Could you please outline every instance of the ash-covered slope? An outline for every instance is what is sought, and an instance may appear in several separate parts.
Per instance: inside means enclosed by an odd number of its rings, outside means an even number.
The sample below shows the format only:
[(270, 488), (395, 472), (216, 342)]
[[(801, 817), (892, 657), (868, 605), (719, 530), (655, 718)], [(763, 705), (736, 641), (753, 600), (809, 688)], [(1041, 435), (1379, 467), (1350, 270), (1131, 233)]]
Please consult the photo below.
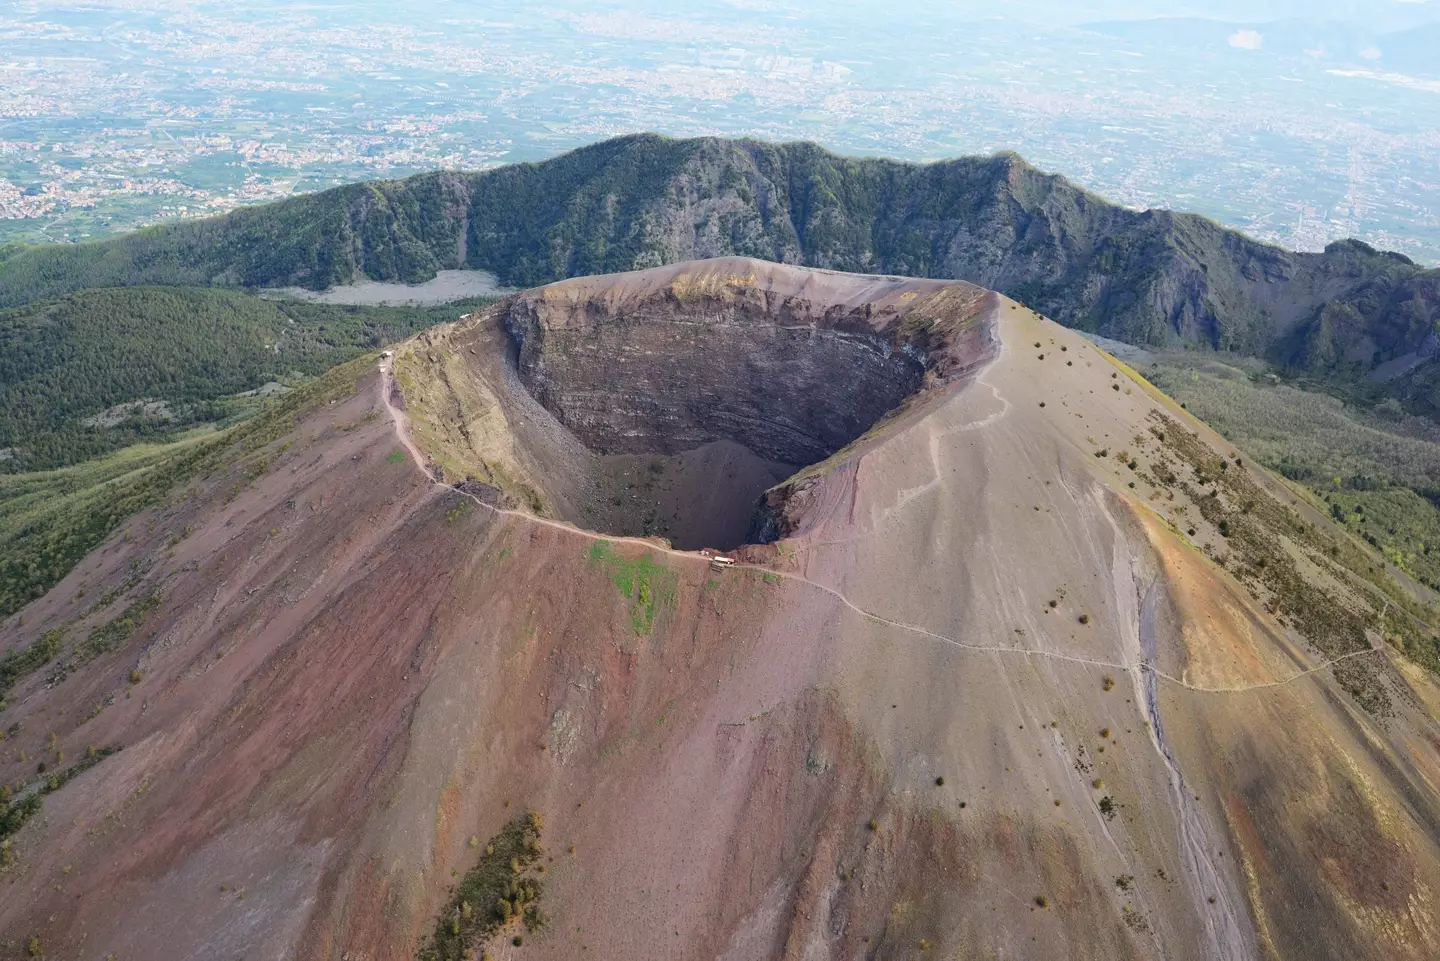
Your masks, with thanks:
[[(1298, 498), (1086, 341), (1002, 298), (971, 288), (833, 275), (734, 261), (556, 285), (414, 339), (382, 366), (298, 417), (292, 430), (135, 520), (49, 594), (3, 625), (0, 651), (58, 636), (59, 655), (9, 690), (3, 778), (42, 803), (12, 835), (0, 888), (0, 952), (20, 958), (32, 936), (47, 957), (548, 958), (1431, 958), (1440, 944), (1434, 896), (1440, 888), (1440, 688), (1386, 642), (1424, 629), (1431, 608)], [(636, 443), (637, 379), (663, 387), (662, 370), (696, 349), (696, 327), (779, 371), (816, 363), (919, 363), (925, 373), (901, 405), (766, 495), (780, 540), (741, 548), (734, 569), (658, 542), (588, 532), (585, 496), (599, 458), (680, 454), (596, 453), (610, 430)], [(703, 383), (706, 398), (788, 424), (809, 423), (790, 397), (739, 404), (768, 381), (723, 375)], [(613, 417), (599, 423), (598, 370), (615, 370)], [(744, 445), (743, 431), (715, 440), (648, 427), (650, 438)], [(832, 383), (829, 406), (871, 397), (870, 380), (851, 396)]]

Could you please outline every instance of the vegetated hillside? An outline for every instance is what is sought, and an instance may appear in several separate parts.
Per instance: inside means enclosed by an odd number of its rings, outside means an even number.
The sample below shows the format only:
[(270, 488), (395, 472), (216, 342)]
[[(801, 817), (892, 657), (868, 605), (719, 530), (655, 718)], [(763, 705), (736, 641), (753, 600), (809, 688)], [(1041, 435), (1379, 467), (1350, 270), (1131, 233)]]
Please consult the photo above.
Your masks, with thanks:
[[(379, 280), (421, 281), (445, 267), (481, 267), (520, 287), (577, 276), (732, 254), (842, 270), (962, 279), (1005, 292), (1071, 326), (1140, 344), (1194, 344), (1266, 357), (1282, 365), (1330, 373), (1337, 358), (1360, 371), (1412, 353), (1428, 362), (1435, 349), (1429, 330), (1437, 320), (1436, 272), (1354, 241), (1332, 244), (1324, 254), (1297, 254), (1259, 243), (1196, 215), (1123, 209), (1008, 154), (920, 165), (836, 156), (813, 144), (666, 138), (642, 134), (606, 141), (542, 163), (513, 165), (477, 174), (447, 172), (348, 186), (210, 220), (162, 227), (107, 241), (72, 246), (15, 249), (0, 264), (0, 303), (11, 304), (89, 286), (180, 282), (260, 286), (297, 284), (318, 288), (364, 276)], [(1433, 406), (1431, 386), (1418, 382), (1408, 401)]]
[[(1440, 865), (1440, 687), (1421, 661), (1432, 597), (1407, 591), (1371, 551), (1083, 338), (994, 296), (879, 280), (809, 283), (783, 271), (711, 266), (521, 297), (400, 345), (391, 374), (366, 359), (313, 383), (174, 473), (175, 486), (113, 534), (47, 594), (0, 622), (0, 957), (404, 959), (856, 959), (1015, 957), (1090, 959), (1428, 961), (1435, 956)], [(743, 549), (734, 568), (656, 542), (591, 533), (534, 514), (478, 477), (436, 482), (437, 443), (519, 472), (514, 487), (558, 491), (573, 437), (525, 385), (549, 376), (564, 417), (594, 371), (514, 366), (503, 323), (515, 310), (604, 352), (574, 321), (628, 323), (583, 307), (637, 298), (653, 308), (642, 333), (663, 333), (662, 283), (701, 316), (718, 303), (738, 310), (711, 322), (752, 332), (738, 356), (835, 366), (839, 408), (847, 370), (937, 360), (901, 409), (775, 491), (785, 536)], [(716, 378), (707, 429), (782, 436), (811, 426), (765, 382)], [(602, 410), (630, 443), (666, 441), (695, 422)], [(792, 337), (787, 309), (836, 322)], [(681, 410), (686, 383), (656, 399)]]
[(1178, 353), (1159, 353), (1136, 364), (1152, 382), (1261, 463), (1314, 492), (1319, 506), (1383, 553), (1388, 560), (1434, 590), (1440, 590), (1440, 426), (1425, 418), (1405, 414), (1393, 398), (1371, 409), (1283, 382), (1256, 360), (1242, 366), (1212, 356)]
[(249, 409), (229, 396), (267, 384), (317, 375), (356, 355), (459, 314), (470, 302), (430, 309), (346, 307), (268, 300), (230, 290), (144, 286), (91, 290), (0, 312), (0, 466), (0, 472), (35, 471), (74, 463), (141, 439), (160, 440), (196, 423), (223, 421)]
[(0, 474), (0, 617), (7, 616), (47, 591), (129, 517), (181, 489), (185, 482), (230, 464), (236, 456), (291, 430), (295, 413), (331, 398), (338, 386), (352, 385), (358, 368), (343, 364), (284, 396), (260, 406), (249, 419), (220, 431), (208, 425), (196, 428), (167, 444), (139, 443), (70, 467), (25, 473)]

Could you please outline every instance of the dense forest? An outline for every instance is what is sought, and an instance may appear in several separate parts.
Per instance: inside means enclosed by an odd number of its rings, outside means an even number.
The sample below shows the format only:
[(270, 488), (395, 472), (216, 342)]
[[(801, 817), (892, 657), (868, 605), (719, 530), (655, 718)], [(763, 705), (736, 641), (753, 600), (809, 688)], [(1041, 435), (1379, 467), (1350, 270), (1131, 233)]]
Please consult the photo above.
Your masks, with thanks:
[(359, 354), (439, 322), (454, 319), (467, 303), (429, 309), (332, 306), (308, 302), (268, 300), (229, 289), (146, 287), (91, 290), (0, 312), (0, 473), (41, 470), (75, 463), (139, 440), (163, 440), (196, 423), (229, 422), (255, 405), (233, 397), (273, 381), (293, 384), (315, 376)]

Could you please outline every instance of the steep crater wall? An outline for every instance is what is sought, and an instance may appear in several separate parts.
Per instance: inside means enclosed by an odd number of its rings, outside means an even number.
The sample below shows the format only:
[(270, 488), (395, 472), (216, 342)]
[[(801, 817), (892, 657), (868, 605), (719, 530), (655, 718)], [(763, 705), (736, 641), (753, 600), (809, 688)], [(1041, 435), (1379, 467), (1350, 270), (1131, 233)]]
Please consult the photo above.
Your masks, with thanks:
[(774, 526), (752, 524), (765, 491), (847, 446), (912, 397), (943, 382), (975, 349), (965, 336), (986, 292), (963, 284), (837, 274), (729, 259), (619, 276), (570, 281), (515, 296), (499, 313), (520, 385), (597, 458), (581, 516), (567, 519), (616, 534), (665, 536), (681, 548), (731, 548)]
[(858, 437), (923, 385), (927, 358), (922, 348), (897, 348), (872, 332), (782, 326), (776, 319), (741, 305), (702, 318), (658, 310), (640, 311), (582, 326), (550, 330), (521, 304), (507, 317), (507, 328), (518, 348), (518, 370), (531, 393), (595, 453), (676, 455), (718, 441), (734, 441), (767, 460), (802, 466), (821, 461)]

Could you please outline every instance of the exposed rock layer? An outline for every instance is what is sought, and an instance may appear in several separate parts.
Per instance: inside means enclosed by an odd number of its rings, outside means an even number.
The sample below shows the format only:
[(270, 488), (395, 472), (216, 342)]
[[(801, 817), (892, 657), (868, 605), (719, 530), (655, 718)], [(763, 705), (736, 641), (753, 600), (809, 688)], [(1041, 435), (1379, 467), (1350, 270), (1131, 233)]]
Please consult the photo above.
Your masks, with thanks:
[(941, 352), (932, 357), (927, 348), (945, 335), (936, 332), (935, 295), (951, 286), (967, 292), (950, 307), (951, 312), (976, 309), (981, 293), (967, 285), (793, 271), (763, 262), (735, 258), (617, 277), (566, 282), (510, 299), (504, 310), (504, 324), (517, 345), (520, 377), (536, 398), (588, 446), (600, 454), (678, 453), (720, 440), (734, 441), (769, 460), (799, 465), (820, 461), (855, 439), (924, 385), (926, 371), (936, 371)]

